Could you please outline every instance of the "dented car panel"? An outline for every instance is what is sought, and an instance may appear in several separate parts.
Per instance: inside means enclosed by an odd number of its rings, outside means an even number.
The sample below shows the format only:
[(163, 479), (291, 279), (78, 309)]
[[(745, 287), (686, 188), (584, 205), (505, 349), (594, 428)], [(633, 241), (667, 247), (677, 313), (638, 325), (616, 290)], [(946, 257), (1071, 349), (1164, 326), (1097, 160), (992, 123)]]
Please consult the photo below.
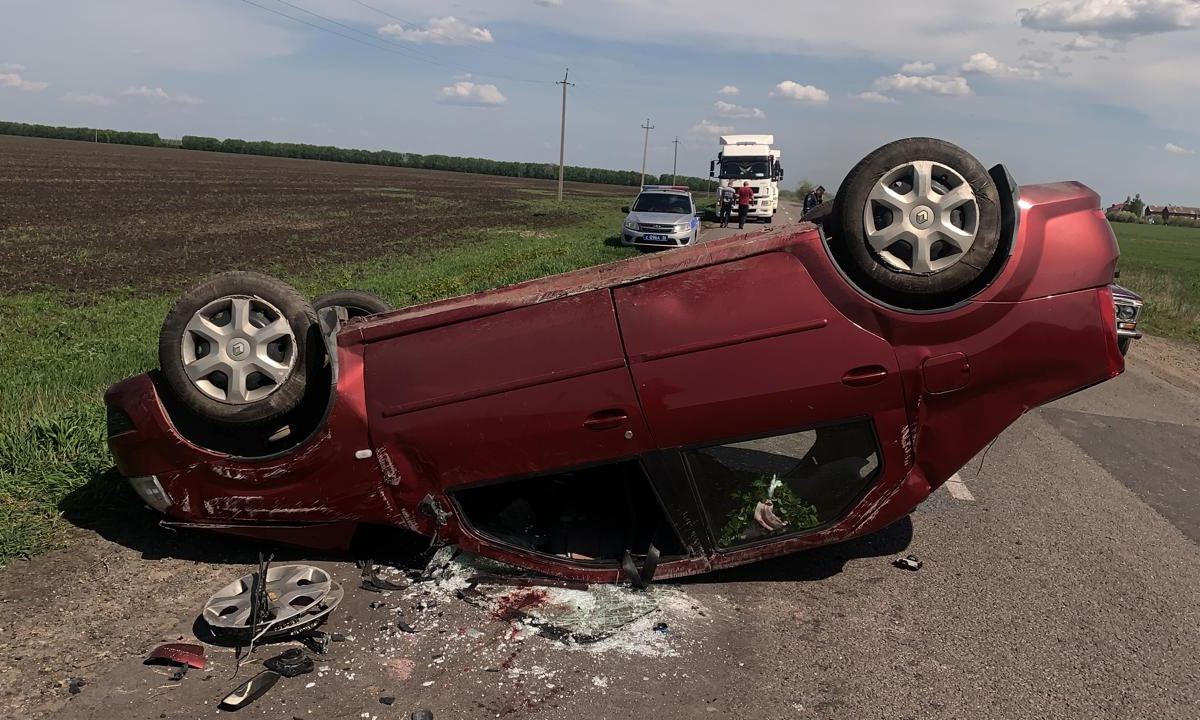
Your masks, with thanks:
[(108, 438), (119, 468), (126, 476), (156, 476), (172, 502), (165, 512), (173, 522), (309, 544), (347, 543), (354, 524), (395, 525), (545, 574), (590, 582), (620, 581), (623, 551), (638, 565), (661, 551), (655, 577), (670, 578), (733, 566), (874, 532), (908, 513), (1027, 410), (1121, 373), (1109, 288), (1119, 250), (1092, 191), (1073, 182), (1022, 188), (1012, 253), (996, 278), (971, 299), (943, 312), (922, 314), (886, 307), (862, 295), (834, 265), (820, 230), (805, 223), (789, 234), (742, 236), (350, 321), (336, 333), (336, 394), (328, 418), (312, 436), (279, 457), (239, 458), (214, 452), (184, 438), (172, 422), (149, 375), (114, 385), (105, 402), (127, 414), (134, 426)]

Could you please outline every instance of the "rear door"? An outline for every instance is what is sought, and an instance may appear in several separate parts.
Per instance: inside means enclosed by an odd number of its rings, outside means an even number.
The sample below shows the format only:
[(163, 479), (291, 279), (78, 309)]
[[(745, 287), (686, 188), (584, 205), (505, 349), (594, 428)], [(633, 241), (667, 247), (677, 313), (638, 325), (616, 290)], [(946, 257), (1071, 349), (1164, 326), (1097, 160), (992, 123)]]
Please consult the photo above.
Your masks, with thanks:
[(765, 554), (759, 546), (858, 521), (854, 509), (894, 488), (907, 470), (907, 427), (896, 357), (889, 343), (850, 322), (823, 296), (797, 257), (785, 252), (771, 252), (648, 281), (613, 291), (633, 379), (651, 432), (658, 446), (677, 458), (682, 471), (690, 477), (715, 557), (714, 566), (737, 561), (746, 553)]
[(641, 455), (651, 445), (625, 362), (610, 292), (603, 289), (372, 342), (366, 350), (366, 391), (373, 443), (416, 466), (420, 481), (440, 491), (462, 485)]

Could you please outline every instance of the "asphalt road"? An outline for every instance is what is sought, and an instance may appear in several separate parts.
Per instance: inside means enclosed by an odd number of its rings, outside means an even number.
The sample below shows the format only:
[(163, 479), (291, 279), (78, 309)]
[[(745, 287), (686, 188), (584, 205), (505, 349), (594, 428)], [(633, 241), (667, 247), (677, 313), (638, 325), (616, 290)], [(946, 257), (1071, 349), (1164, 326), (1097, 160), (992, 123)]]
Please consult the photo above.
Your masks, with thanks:
[[(429, 707), (437, 717), (655, 718), (1188, 718), (1200, 717), (1200, 493), (1196, 469), (1200, 456), (1200, 379), (1177, 370), (1195, 366), (1198, 351), (1152, 339), (1134, 346), (1126, 375), (1028, 414), (1003, 434), (986, 455), (964, 467), (954, 494), (942, 488), (908, 519), (870, 538), (659, 588), (651, 597), (660, 609), (599, 646), (569, 648), (456, 598), (452, 586), (426, 585), (386, 597), (358, 589), (354, 565), (345, 558), (314, 558), (347, 585), (347, 597), (328, 625), (344, 635), (311, 675), (284, 681), (238, 717), (383, 719)], [(172, 683), (164, 669), (141, 666), (141, 656), (158, 641), (188, 638), (203, 598), (248, 567), (255, 549), (241, 543), (172, 536), (149, 524), (88, 529), (74, 548), (8, 567), (0, 578), (0, 717), (193, 718), (214, 716), (216, 701), (234, 685), (232, 650), (209, 648), (210, 667)], [(917, 573), (891, 567), (893, 557), (915, 553), (925, 564)], [(395, 629), (396, 609), (418, 630), (411, 635)], [(88, 680), (77, 695), (67, 689), (73, 675)], [(237, 676), (248, 678), (257, 659)]]
[(718, 226), (707, 227), (701, 231), (700, 242), (706, 242), (747, 232), (771, 232), (786, 231), (787, 226), (798, 222), (801, 212), (801, 206), (796, 202), (781, 202), (779, 210), (771, 224), (756, 220), (748, 219), (744, 229), (738, 230), (736, 212), (731, 218), (732, 224), (725, 229)]

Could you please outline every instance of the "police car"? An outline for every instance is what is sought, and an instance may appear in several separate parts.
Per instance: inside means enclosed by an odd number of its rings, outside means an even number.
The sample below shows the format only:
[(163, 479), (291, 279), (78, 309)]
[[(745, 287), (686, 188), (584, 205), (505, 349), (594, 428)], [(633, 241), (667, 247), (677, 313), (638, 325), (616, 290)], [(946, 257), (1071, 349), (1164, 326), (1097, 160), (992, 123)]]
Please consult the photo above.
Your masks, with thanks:
[(623, 223), (622, 234), (622, 245), (637, 246), (642, 248), (687, 246), (697, 242), (700, 226), (700, 220), (691, 194), (687, 186), (669, 186), (649, 185), (643, 187), (631, 209), (628, 205), (621, 210), (628, 214)]

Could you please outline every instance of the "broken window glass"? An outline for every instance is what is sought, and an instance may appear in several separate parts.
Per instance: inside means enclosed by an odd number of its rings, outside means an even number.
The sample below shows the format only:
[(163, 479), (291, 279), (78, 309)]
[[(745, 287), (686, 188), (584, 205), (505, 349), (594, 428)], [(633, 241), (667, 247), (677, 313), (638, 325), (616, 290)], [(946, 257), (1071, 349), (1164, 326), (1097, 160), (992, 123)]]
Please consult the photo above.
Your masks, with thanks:
[(822, 526), (840, 517), (870, 484), (879, 466), (875, 436), (868, 419), (774, 436), (683, 451), (718, 547), (724, 549), (771, 538), (797, 534)]
[(669, 524), (640, 463), (628, 461), (533, 478), (516, 480), (458, 491), (454, 494), (464, 517), (474, 529), (502, 543), (530, 551), (583, 561), (617, 562), (628, 549), (634, 557), (646, 554), (652, 540), (665, 557), (682, 553), (677, 536)]

